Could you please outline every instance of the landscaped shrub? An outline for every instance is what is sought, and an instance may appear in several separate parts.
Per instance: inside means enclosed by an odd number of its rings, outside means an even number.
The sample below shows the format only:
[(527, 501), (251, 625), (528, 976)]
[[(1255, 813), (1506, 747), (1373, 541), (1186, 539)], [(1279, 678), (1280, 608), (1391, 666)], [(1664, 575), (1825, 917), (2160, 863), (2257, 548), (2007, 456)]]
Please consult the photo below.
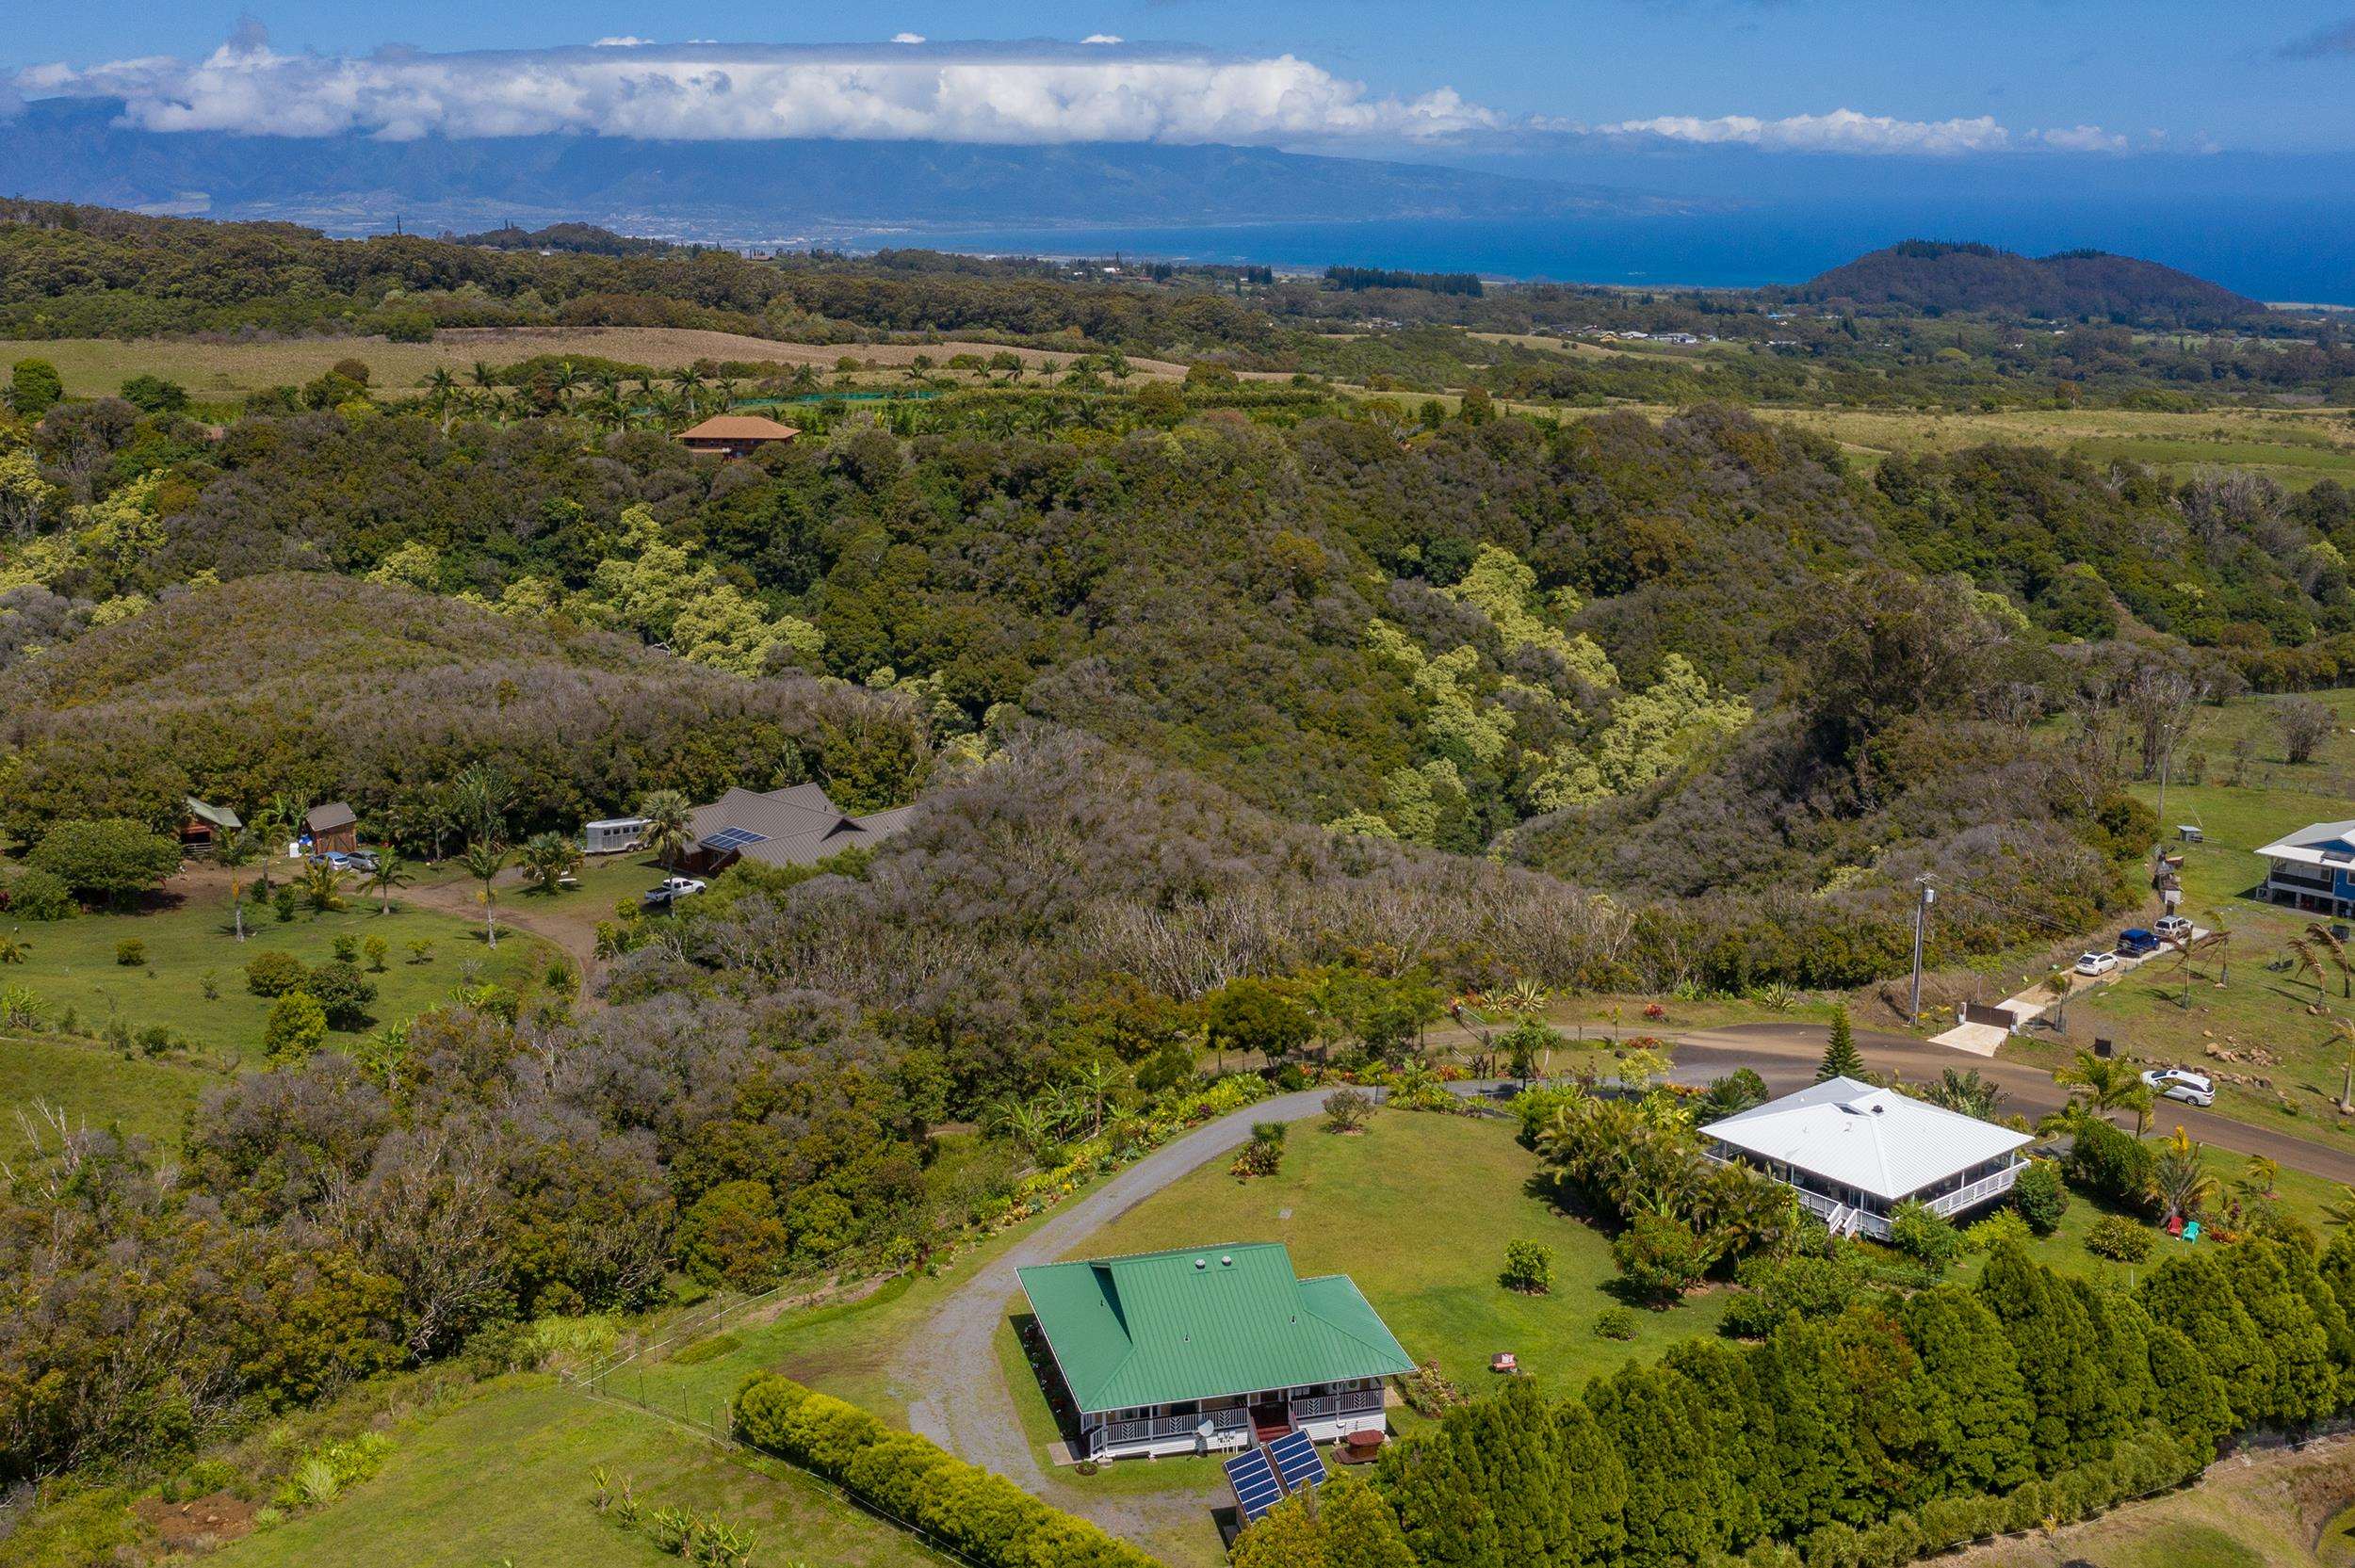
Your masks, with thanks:
[(1507, 1242), (1504, 1266), (1499, 1283), (1508, 1289), (1526, 1294), (1540, 1295), (1550, 1292), (1553, 1263), (1552, 1251), (1537, 1242), (1529, 1240), (1515, 1240)]
[(2104, 1121), (2093, 1120), (2078, 1132), (2065, 1162), (2065, 1176), (2082, 1189), (2119, 1207), (2140, 1213), (2148, 1202), (2146, 1196), (2155, 1159), (2147, 1144)]
[(269, 949), (255, 955), (245, 967), (247, 988), (252, 994), (265, 997), (279, 997), (302, 986), (308, 975), (307, 967), (292, 954)]
[(1963, 1234), (1964, 1246), (1972, 1252), (1987, 1252), (1998, 1245), (2008, 1242), (2025, 1245), (2038, 1234), (2017, 1209), (2001, 1206), (1967, 1228)]
[(774, 1375), (758, 1375), (745, 1384), (733, 1406), (736, 1432), (745, 1442), (830, 1479), (887, 1514), (936, 1535), (971, 1560), (990, 1568), (1155, 1568), (1154, 1559), (1082, 1520), (1062, 1513), (997, 1475), (966, 1463), (918, 1436), (891, 1431), (867, 1412)]
[(1700, 1283), (1712, 1261), (1706, 1248), (1686, 1224), (1673, 1218), (1648, 1213), (1638, 1215), (1629, 1228), (1611, 1242), (1614, 1259), (1623, 1282), (1648, 1303), (1659, 1307), (1671, 1306), (1683, 1292)]
[(1240, 1151), (1229, 1172), (1239, 1179), (1275, 1175), (1279, 1168), (1289, 1125), (1280, 1122), (1254, 1123), (1250, 1140)]
[(11, 919), (43, 923), (69, 918), (78, 913), (71, 891), (64, 880), (50, 872), (30, 866), (21, 867), (0, 883), (0, 907)]
[(362, 976), (356, 965), (341, 957), (310, 970), (299, 987), (317, 1000), (331, 1026), (341, 1029), (356, 1029), (365, 1025), (368, 1008), (378, 998), (377, 987)]
[(266, 1053), (273, 1062), (284, 1064), (299, 1062), (315, 1054), (324, 1043), (328, 1019), (318, 1002), (305, 992), (294, 991), (278, 997), (266, 1020), (262, 1043)]
[(1365, 1091), (1353, 1088), (1344, 1088), (1328, 1094), (1324, 1102), (1326, 1130), (1335, 1133), (1351, 1133), (1362, 1130), (1371, 1120), (1374, 1109), (1374, 1102)]
[(1422, 1415), (1435, 1417), (1466, 1400), (1460, 1388), (1445, 1376), (1436, 1361), (1424, 1361), (1400, 1382), (1401, 1393), (1410, 1408)]
[(1640, 1320), (1632, 1309), (1622, 1306), (1605, 1308), (1594, 1320), (1594, 1331), (1599, 1337), (1622, 1342), (1632, 1340), (1637, 1333)]
[(2088, 1230), (2085, 1242), (2087, 1249), (2097, 1255), (2136, 1265), (2148, 1259), (2152, 1248), (2153, 1235), (2146, 1226), (2123, 1215), (2103, 1215)]
[(1943, 1271), (1963, 1251), (1963, 1237), (1950, 1221), (1935, 1213), (1924, 1203), (1911, 1200), (1899, 1204), (1892, 1216), (1892, 1242), (1903, 1254), (1933, 1272)]
[(2059, 1166), (2050, 1159), (2035, 1159), (2017, 1177), (2011, 1193), (2012, 1206), (2037, 1236), (2049, 1236), (2057, 1228), (2070, 1202)]
[(115, 961), (118, 965), (129, 967), (142, 967), (146, 964), (147, 959), (144, 942), (137, 938), (125, 938), (117, 943), (115, 952)]

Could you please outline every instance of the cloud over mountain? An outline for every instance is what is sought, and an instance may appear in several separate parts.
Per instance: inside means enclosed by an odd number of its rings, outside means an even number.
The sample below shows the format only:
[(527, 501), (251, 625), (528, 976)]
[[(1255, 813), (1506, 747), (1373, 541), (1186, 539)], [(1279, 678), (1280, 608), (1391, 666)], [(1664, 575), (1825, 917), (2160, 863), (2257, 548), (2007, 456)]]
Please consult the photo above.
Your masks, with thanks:
[(1411, 99), (1371, 96), (1363, 87), (1290, 55), (1257, 58), (1094, 40), (1082, 45), (899, 42), (876, 46), (648, 45), (623, 37), (582, 47), (446, 55), (391, 46), (362, 57), (281, 54), (249, 34), (196, 62), (154, 56), (84, 67), (48, 64), (17, 74), (21, 94), (122, 98), (128, 125), (151, 131), (215, 131), (303, 137), (363, 133), (393, 140), (587, 132), (650, 140), (823, 138), (1021, 144), (1096, 141), (1260, 143), (1303, 137), (1421, 141), (1504, 123), (1504, 118), (1443, 87)]

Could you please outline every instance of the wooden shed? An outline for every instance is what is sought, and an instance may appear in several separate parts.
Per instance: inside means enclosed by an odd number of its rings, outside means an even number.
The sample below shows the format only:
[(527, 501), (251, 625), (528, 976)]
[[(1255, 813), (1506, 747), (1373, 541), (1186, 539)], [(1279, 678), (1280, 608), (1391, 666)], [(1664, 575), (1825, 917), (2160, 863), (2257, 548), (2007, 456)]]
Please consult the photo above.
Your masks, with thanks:
[(313, 808), (305, 815), (304, 827), (310, 837), (312, 852), (349, 851), (358, 849), (357, 818), (353, 809), (346, 802), (333, 801)]
[(748, 457), (764, 445), (792, 442), (800, 432), (793, 428), (762, 416), (723, 414), (711, 417), (681, 432), (677, 439), (691, 452), (735, 458)]

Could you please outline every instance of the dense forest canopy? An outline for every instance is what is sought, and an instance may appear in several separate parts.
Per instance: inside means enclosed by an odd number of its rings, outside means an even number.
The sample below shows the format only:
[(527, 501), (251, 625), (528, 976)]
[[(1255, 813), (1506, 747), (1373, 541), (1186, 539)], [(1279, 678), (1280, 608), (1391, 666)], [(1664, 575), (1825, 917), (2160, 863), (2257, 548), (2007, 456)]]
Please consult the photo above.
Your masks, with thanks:
[(1783, 293), (1792, 299), (1904, 306), (1927, 312), (1994, 311), (2032, 317), (2104, 317), (2127, 324), (2170, 328), (2228, 326), (2263, 315), (2264, 304), (2164, 265), (2087, 250), (2030, 258), (1985, 245), (1909, 240), (1868, 254)]

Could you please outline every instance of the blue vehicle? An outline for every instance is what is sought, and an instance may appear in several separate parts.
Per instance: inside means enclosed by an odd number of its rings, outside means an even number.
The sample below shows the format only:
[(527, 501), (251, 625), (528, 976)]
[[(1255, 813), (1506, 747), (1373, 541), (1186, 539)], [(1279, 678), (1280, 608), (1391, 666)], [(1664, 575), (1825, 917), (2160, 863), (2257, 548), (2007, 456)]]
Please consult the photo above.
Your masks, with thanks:
[(2157, 951), (2162, 946), (2161, 940), (2151, 930), (2141, 928), (2131, 928), (2120, 932), (2116, 950), (2122, 955), (2139, 957)]

